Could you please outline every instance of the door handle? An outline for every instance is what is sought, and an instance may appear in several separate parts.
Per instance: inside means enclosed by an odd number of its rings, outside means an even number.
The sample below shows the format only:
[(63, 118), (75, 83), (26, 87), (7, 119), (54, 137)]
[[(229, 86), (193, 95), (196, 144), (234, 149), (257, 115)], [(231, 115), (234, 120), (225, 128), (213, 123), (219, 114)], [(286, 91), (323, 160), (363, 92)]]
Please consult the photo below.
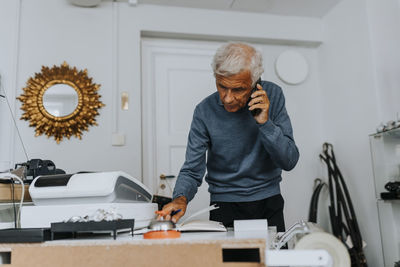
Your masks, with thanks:
[(173, 175), (169, 175), (161, 174), (160, 177), (160, 179), (163, 179), (161, 180), (166, 179), (171, 179), (176, 177)]

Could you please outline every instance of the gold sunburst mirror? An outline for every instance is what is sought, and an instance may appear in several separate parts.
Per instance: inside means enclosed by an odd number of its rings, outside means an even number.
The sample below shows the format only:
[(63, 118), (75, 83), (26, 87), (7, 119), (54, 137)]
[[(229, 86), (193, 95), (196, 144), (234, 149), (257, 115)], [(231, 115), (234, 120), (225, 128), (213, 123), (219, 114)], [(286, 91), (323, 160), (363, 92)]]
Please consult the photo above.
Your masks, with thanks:
[(82, 132), (92, 125), (97, 125), (95, 118), (99, 113), (98, 111), (104, 104), (99, 100), (101, 96), (97, 92), (100, 86), (92, 82), (92, 78), (88, 77), (86, 69), (78, 71), (76, 67), (71, 68), (65, 61), (62, 65), (50, 68), (43, 66), (40, 73), (35, 73), (35, 76), (29, 79), (23, 93), (18, 98), (22, 103), (21, 108), (24, 112), (21, 117), (22, 120), (30, 121), (29, 126), (37, 128), (35, 136), (46, 134), (48, 137), (53, 136), (57, 143), (63, 140), (63, 136), (69, 138), (73, 135), (80, 139), (82, 138)]

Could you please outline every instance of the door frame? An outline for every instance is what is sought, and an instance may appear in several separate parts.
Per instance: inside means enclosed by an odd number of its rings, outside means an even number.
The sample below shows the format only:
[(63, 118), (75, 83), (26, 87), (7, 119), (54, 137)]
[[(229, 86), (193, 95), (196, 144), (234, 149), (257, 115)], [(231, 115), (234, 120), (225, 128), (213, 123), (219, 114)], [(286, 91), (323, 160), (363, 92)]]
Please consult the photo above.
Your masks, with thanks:
[[(166, 39), (142, 37), (141, 42), (141, 63), (142, 69), (141, 108), (142, 148), (142, 181), (154, 194), (158, 185), (157, 160), (156, 154), (157, 152), (156, 125), (155, 110), (154, 106), (155, 92), (155, 82), (151, 76), (154, 71), (154, 61), (156, 55), (165, 54), (182, 54), (186, 53), (192, 55), (210, 55), (210, 49), (216, 49), (221, 43), (221, 41), (214, 42), (210, 41)], [(211, 70), (211, 61), (210, 68)]]

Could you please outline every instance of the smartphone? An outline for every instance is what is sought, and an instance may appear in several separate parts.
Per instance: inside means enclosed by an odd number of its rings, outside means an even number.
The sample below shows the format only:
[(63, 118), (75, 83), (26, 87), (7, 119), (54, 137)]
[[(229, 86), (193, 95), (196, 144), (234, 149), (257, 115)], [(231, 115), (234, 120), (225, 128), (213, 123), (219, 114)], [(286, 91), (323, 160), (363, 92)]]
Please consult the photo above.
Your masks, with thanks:
[[(259, 78), (256, 83), (254, 87), (251, 92), (251, 94), (248, 100), (248, 104), (252, 99), (251, 95), (256, 91), (258, 90), (257, 85), (258, 84), (262, 85), (261, 84), (261, 78)], [(251, 113), (253, 117), (259, 115), (261, 111), (261, 109), (253, 109), (255, 110), (251, 110)]]

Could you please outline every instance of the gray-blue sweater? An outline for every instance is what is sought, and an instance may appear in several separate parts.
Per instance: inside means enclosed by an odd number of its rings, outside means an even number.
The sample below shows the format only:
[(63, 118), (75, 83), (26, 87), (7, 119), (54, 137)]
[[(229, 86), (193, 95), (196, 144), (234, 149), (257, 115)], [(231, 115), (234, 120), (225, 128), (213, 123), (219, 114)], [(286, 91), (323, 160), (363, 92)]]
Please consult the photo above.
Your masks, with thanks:
[(269, 118), (265, 124), (257, 124), (247, 107), (232, 113), (226, 111), (220, 99), (218, 92), (213, 93), (196, 106), (189, 134), (185, 162), (180, 172), (174, 189), (173, 198), (185, 195), (188, 201), (192, 200), (202, 182), (205, 171), (207, 166), (207, 173), (204, 179), (208, 182), (211, 201), (234, 202), (245, 202), (263, 199), (280, 193), (279, 183), (282, 179), (281, 175), (282, 169), (288, 171), (294, 168), (299, 158), (299, 152), (294, 141), (291, 123), (285, 107), (285, 100), (281, 88), (272, 82), (262, 81), (261, 85), (266, 92), (270, 101)]

